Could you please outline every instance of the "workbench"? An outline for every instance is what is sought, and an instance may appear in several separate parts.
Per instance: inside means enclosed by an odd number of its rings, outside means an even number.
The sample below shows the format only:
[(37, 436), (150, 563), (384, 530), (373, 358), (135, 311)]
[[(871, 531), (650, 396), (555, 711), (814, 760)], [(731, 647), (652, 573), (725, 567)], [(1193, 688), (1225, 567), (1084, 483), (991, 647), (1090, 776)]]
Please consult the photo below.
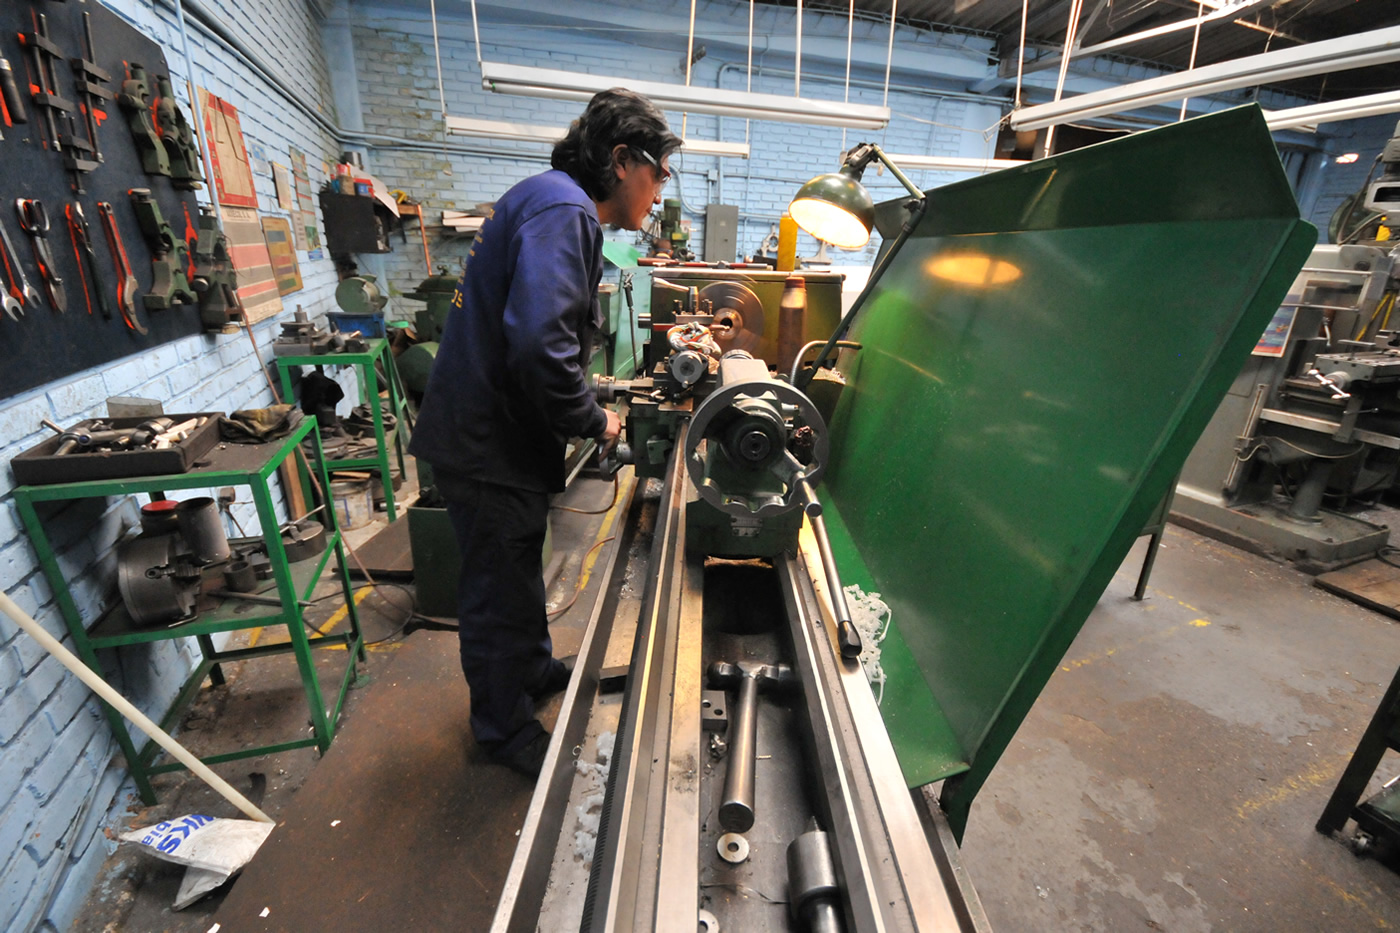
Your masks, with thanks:
[[(313, 439), (315, 456), (310, 464), (323, 491), (330, 485), (314, 418), (306, 417), (287, 437), (264, 444), (220, 443), (188, 473), (17, 487), (13, 492), (19, 515), (74, 642), (74, 651), (91, 669), (103, 675), (96, 651), (194, 636), (202, 657), (159, 723), (170, 732), (207, 677), (217, 686), (225, 682), (220, 664), (286, 653), (294, 654), (307, 701), (312, 734), (276, 744), (235, 750), (202, 758), (207, 765), (312, 746), (323, 752), (330, 746), (346, 693), (356, 674), (356, 661), (365, 661), (366, 655), (341, 535), (332, 508), (323, 509), (327, 546), (319, 555), (294, 563), (287, 561), (269, 479), (308, 436)], [(263, 595), (280, 599), (281, 608), (267, 608), (235, 598), (219, 599), (206, 592), (222, 586), (222, 563), (208, 568), (196, 618), (183, 624), (153, 627), (136, 625), (120, 600), (88, 629), (74, 599), (40, 515), (41, 504), (148, 492), (152, 499), (164, 499), (168, 490), (219, 488), (245, 486), (250, 489), (272, 569), (271, 586)], [(309, 634), (302, 601), (309, 600), (334, 553), (348, 617), (347, 631), (336, 634)], [(157, 802), (150, 776), (184, 768), (178, 763), (155, 763), (161, 749), (151, 740), (138, 751), (118, 711), (104, 703), (105, 713), (145, 804)], [(345, 648), (347, 661), (331, 707), (327, 708), (311, 651), (328, 647)], [(255, 628), (285, 628), (288, 641), (224, 650), (215, 649), (211, 635)]]
[(335, 469), (371, 469), (378, 473), (384, 492), (387, 515), (391, 523), (397, 518), (388, 446), (380, 398), (381, 388), (375, 364), (382, 363), (385, 375), (383, 390), (387, 391), (390, 410), (397, 422), (393, 435), (400, 476), (405, 476), (405, 456), (411, 431), (408, 424), (408, 409), (406, 396), (393, 359), (388, 340), (384, 338), (368, 338), (365, 352), (336, 352), (324, 354), (286, 355), (274, 357), (279, 372), (283, 400), (294, 398), (291, 376), (291, 368), (305, 366), (354, 366), (358, 369), (361, 403), (370, 407), (375, 436), (375, 455), (367, 457), (349, 457), (335, 460)]

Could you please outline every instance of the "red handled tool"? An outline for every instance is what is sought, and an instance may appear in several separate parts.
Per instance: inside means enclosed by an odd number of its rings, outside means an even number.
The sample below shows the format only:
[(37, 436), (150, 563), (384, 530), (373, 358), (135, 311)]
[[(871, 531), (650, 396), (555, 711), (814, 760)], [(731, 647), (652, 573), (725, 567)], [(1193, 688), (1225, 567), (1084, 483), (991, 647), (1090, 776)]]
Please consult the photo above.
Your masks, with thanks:
[(121, 239), (112, 204), (104, 201), (96, 203), (103, 229), (117, 270), (118, 283), (117, 288), (118, 306), (128, 327), (142, 334), (147, 334), (147, 328), (140, 323), (136, 316), (136, 297), (139, 286), (133, 272)]
[(40, 276), (52, 306), (59, 312), (66, 311), (66, 292), (64, 282), (57, 272), (47, 238), (50, 225), (46, 208), (41, 200), (20, 198), (15, 202), (22, 229), (31, 237), (34, 253)]

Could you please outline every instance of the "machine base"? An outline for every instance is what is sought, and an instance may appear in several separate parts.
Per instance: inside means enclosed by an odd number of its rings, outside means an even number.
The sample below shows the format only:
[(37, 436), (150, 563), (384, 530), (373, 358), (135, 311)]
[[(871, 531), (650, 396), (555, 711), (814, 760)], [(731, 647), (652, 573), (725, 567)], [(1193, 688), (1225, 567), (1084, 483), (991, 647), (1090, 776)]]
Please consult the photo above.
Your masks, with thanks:
[(1219, 496), (1180, 483), (1172, 503), (1170, 519), (1174, 523), (1257, 554), (1294, 562), (1305, 572), (1320, 573), (1372, 557), (1388, 543), (1390, 528), (1326, 510), (1320, 512), (1320, 521), (1315, 524), (1304, 524), (1289, 518), (1282, 508), (1266, 502), (1231, 508), (1224, 505)]

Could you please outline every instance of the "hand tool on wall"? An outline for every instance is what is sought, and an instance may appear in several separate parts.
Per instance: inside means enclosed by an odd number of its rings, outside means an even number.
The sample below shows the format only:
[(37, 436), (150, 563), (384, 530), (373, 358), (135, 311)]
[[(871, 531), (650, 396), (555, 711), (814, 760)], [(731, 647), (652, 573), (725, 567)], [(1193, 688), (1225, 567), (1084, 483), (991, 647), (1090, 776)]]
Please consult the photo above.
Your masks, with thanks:
[(152, 116), (149, 77), (141, 63), (131, 62), (128, 66), (127, 78), (123, 82), (116, 102), (127, 115), (128, 123), (136, 146), (141, 155), (143, 169), (147, 174), (171, 176), (171, 169), (168, 153), (159, 136)]
[(72, 170), (91, 171), (103, 162), (99, 141), (99, 125), (105, 114), (99, 115), (98, 100), (115, 100), (116, 94), (102, 85), (112, 82), (112, 75), (97, 65), (92, 36), (90, 14), (83, 12), (84, 45), (84, 57), (71, 59), (71, 64), (79, 97), (79, 110), (85, 119), (88, 139), (68, 138), (68, 160), (65, 164)]
[(91, 238), (90, 227), (80, 203), (74, 202), (65, 206), (65, 213), (83, 287), (88, 313), (92, 313), (92, 295), (96, 296), (98, 307), (105, 319), (110, 320), (112, 315), (105, 285), (101, 276)]
[(3, 103), (6, 110), (7, 125), (23, 124), (29, 121), (11, 64), (8, 59), (0, 56), (0, 99)]
[(27, 301), (31, 303), (37, 303), (39, 299), (38, 293), (29, 282), (24, 272), (21, 258), (15, 250), (7, 228), (0, 219), (0, 239), (3, 243), (0, 253), (8, 280), (8, 290), (0, 304), (13, 319), (18, 319), (18, 314), (23, 313), (23, 304)]
[(716, 662), (711, 664), (708, 673), (711, 686), (720, 689), (737, 688), (738, 700), (730, 706), (731, 712), (730, 750), (719, 812), (719, 823), (728, 831), (739, 833), (748, 831), (754, 825), (754, 789), (755, 779), (758, 697), (761, 688), (775, 689), (794, 686), (797, 682), (796, 676), (787, 665), (740, 661), (736, 663)]
[(47, 144), (55, 151), (62, 151), (63, 147), (58, 127), (59, 115), (65, 117), (75, 109), (74, 103), (59, 96), (54, 62), (65, 57), (61, 49), (49, 39), (46, 16), (31, 11), (34, 27), (32, 32), (20, 34), (19, 39), (31, 55), (33, 78), (30, 84), (31, 96), (35, 105), (43, 115), (48, 135)]
[(46, 208), (40, 199), (16, 199), (16, 208), (19, 215), (21, 228), (30, 236), (38, 269), (50, 302), (56, 311), (62, 312), (66, 310), (66, 292), (64, 282), (57, 272), (47, 238), (50, 225)]
[(130, 329), (144, 335), (149, 331), (138, 319), (135, 300), (138, 289), (138, 285), (122, 242), (113, 207), (109, 201), (96, 204), (99, 215), (117, 273), (117, 294), (118, 306), (125, 322)]
[(196, 190), (202, 187), (202, 177), (199, 166), (199, 152), (195, 141), (193, 129), (179, 107), (169, 77), (162, 75), (157, 78), (158, 95), (155, 107), (155, 119), (156, 129), (167, 154), (173, 186), (181, 190)]
[(153, 278), (151, 287), (143, 299), (148, 310), (165, 310), (177, 304), (196, 304), (198, 299), (191, 287), (186, 273), (188, 252), (186, 241), (176, 236), (148, 189), (137, 188), (129, 192), (142, 233), (152, 253)]

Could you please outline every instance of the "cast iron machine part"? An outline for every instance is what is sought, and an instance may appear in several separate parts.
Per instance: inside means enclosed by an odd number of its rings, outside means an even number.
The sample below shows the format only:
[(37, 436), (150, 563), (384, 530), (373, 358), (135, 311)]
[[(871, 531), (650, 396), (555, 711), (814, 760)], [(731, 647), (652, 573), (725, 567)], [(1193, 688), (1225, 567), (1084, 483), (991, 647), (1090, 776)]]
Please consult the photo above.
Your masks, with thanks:
[(203, 178), (200, 171), (199, 152), (193, 129), (179, 107), (169, 77), (161, 74), (156, 80), (157, 96), (154, 110), (155, 125), (166, 154), (173, 187), (180, 190), (199, 190), (202, 186)]
[(174, 534), (141, 535), (121, 545), (118, 552), (118, 580), (121, 596), (134, 623), (146, 626), (177, 624), (195, 618), (195, 607), (201, 584), (201, 570), (188, 554), (182, 553), (179, 536)]
[(736, 688), (737, 702), (732, 704), (731, 729), (727, 769), (719, 811), (719, 822), (727, 831), (742, 834), (751, 829), (755, 821), (754, 811), (758, 698), (761, 689), (772, 691), (796, 688), (796, 679), (790, 667), (783, 664), (769, 664), (740, 661), (735, 663), (717, 662), (710, 665), (708, 676), (711, 686), (722, 689)]
[(171, 175), (170, 158), (158, 132), (152, 116), (150, 79), (142, 64), (132, 61), (128, 66), (127, 77), (122, 83), (117, 102), (127, 116), (129, 127), (142, 160), (143, 170), (150, 175)]
[(59, 312), (66, 311), (66, 292), (63, 279), (58, 274), (47, 239), (50, 224), (47, 210), (42, 201), (35, 199), (21, 199), (16, 200), (16, 208), (19, 215), (21, 228), (31, 237), (35, 259), (51, 305)]
[(236, 289), (236, 274), (231, 261), (227, 237), (220, 228), (212, 207), (200, 204), (200, 215), (194, 261), (194, 274), (189, 284), (199, 297), (200, 321), (206, 331), (220, 332), (233, 329), (232, 323), (240, 314), (241, 306)]
[(151, 289), (143, 296), (147, 310), (166, 310), (177, 304), (197, 304), (198, 298), (188, 281), (189, 255), (186, 240), (177, 237), (148, 189), (136, 188), (129, 192), (138, 223), (152, 253), (153, 280)]

